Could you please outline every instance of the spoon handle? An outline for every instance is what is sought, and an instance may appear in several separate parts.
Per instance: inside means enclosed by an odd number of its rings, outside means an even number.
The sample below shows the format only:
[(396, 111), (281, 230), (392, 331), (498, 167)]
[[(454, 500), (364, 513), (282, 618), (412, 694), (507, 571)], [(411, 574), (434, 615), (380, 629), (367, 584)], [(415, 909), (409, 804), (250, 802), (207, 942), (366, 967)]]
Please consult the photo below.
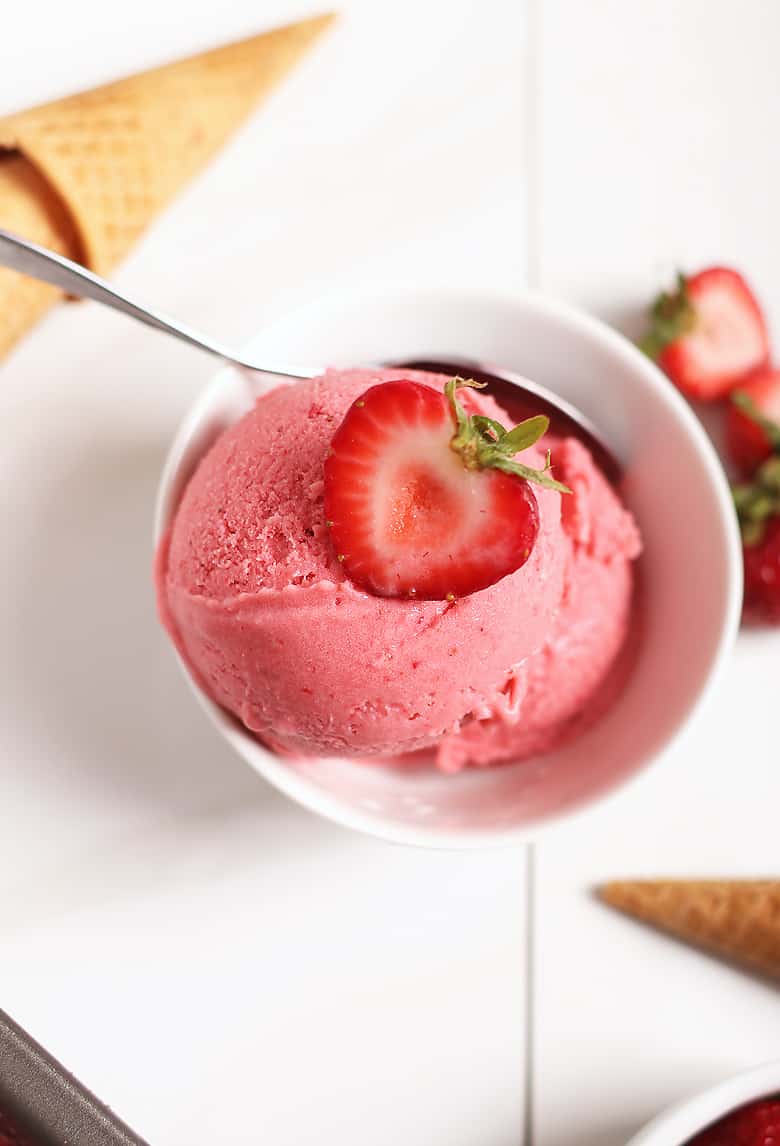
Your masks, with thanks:
[(320, 373), (319, 369), (259, 366), (242, 358), (223, 345), (194, 331), (163, 313), (149, 308), (135, 301), (89, 270), (61, 255), (0, 229), (0, 265), (63, 289), (71, 295), (94, 300), (233, 364), (275, 375), (295, 378), (312, 377)]

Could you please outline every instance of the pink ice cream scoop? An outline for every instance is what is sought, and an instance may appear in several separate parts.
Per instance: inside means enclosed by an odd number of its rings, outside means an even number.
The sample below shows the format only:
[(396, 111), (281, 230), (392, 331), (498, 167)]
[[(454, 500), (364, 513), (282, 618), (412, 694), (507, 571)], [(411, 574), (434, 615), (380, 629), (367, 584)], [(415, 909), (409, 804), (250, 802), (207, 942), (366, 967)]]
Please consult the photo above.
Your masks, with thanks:
[[(353, 402), (375, 384), (409, 377), (441, 391), (444, 378), (415, 372), (355, 370), (328, 374), (269, 392), (209, 450), (192, 478), (157, 555), (156, 572), (160, 613), (183, 660), (202, 689), (272, 747), (284, 753), (382, 758), (432, 751), (444, 770), (516, 759), (548, 749), (598, 714), (606, 702), (606, 682), (628, 632), (632, 593), (632, 562), (641, 548), (635, 524), (582, 445), (573, 439), (552, 443), (555, 474), (573, 490), (570, 495), (535, 487), (540, 531), (527, 563), (487, 588), (450, 602), (374, 596), (350, 583), (333, 550), (325, 520), (323, 470), (332, 437)], [(472, 410), (508, 422), (492, 399), (470, 392), (466, 400)], [(532, 449), (523, 459), (536, 466), (543, 455)]]

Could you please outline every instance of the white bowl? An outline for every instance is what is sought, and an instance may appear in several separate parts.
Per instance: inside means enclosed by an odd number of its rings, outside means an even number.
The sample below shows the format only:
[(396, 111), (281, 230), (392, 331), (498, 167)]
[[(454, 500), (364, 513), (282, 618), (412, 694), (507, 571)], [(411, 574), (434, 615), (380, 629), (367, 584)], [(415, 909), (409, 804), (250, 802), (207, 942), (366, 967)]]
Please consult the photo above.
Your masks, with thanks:
[[(741, 559), (737, 529), (726, 480), (709, 440), (691, 410), (662, 374), (628, 341), (603, 324), (567, 306), (531, 294), (442, 289), (424, 291), (387, 287), (331, 294), (264, 330), (246, 348), (269, 359), (345, 365), (410, 358), (461, 356), (489, 361), (540, 381), (577, 406), (602, 428), (626, 467), (624, 497), (636, 516), (645, 539), (642, 566), (644, 632), (629, 683), (608, 714), (577, 740), (531, 763), (446, 775), (398, 770), (337, 759), (286, 761), (266, 749), (233, 719), (195, 690), (200, 701), (230, 743), (264, 777), (301, 804), (344, 825), (397, 842), (430, 846), (470, 848), (524, 841), (553, 821), (583, 808), (655, 760), (688, 722), (728, 652), (738, 625), (741, 596)], [(157, 509), (157, 537), (166, 529), (185, 482), (214, 436), (248, 409), (257, 392), (246, 378), (229, 369), (219, 374), (194, 406), (175, 439), (164, 470)]]
[(626, 1146), (684, 1146), (694, 1136), (736, 1109), (752, 1101), (780, 1093), (780, 1062), (771, 1062), (749, 1070), (728, 1079), (695, 1096), (684, 1099), (661, 1113), (644, 1126), (630, 1141)]

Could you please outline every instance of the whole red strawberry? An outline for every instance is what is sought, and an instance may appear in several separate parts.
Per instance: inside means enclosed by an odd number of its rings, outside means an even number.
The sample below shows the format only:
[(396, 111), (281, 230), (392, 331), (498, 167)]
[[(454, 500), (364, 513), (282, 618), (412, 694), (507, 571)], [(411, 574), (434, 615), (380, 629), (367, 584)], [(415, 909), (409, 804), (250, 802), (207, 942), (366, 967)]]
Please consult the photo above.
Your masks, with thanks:
[(735, 465), (745, 477), (750, 477), (765, 459), (775, 453), (780, 454), (780, 371), (769, 370), (758, 374), (739, 386), (732, 394), (726, 421), (726, 441), (729, 454)]
[(379, 596), (452, 599), (483, 589), (524, 565), (534, 547), (539, 525), (538, 506), (531, 484), (568, 492), (547, 470), (534, 469), (513, 459), (516, 454), (537, 443), (549, 426), (545, 416), (532, 417), (509, 431), (492, 418), (465, 412), (457, 391), (479, 384), (456, 378), (447, 382), (443, 393), (413, 379), (374, 385), (351, 406), (333, 439), (325, 467), (325, 510), (334, 550), (352, 582)]
[(744, 560), (745, 584), (744, 612), (747, 619), (780, 624), (780, 516), (775, 516), (766, 525), (761, 540), (751, 545), (743, 545)]
[(780, 1146), (780, 1098), (771, 1098), (747, 1104), (719, 1121), (699, 1134), (689, 1142), (688, 1146)]
[(758, 471), (753, 482), (736, 486), (733, 492), (742, 530), (744, 570), (744, 615), (746, 619), (780, 624), (780, 457), (771, 457)]
[(678, 275), (677, 291), (661, 293), (650, 311), (650, 328), (640, 345), (661, 367), (678, 387), (690, 397), (706, 401), (722, 397), (750, 375), (766, 366), (769, 356), (769, 341), (767, 328), (760, 306), (744, 278), (737, 271), (724, 267), (711, 267), (691, 276)]

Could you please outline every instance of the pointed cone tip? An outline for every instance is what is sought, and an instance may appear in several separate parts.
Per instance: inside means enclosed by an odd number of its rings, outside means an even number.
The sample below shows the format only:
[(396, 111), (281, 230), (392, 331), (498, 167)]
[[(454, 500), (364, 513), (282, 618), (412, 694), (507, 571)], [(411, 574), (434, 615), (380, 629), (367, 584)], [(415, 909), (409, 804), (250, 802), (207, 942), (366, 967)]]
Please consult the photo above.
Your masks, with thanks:
[(597, 888), (598, 897), (609, 906), (694, 947), (774, 978), (780, 977), (780, 880), (677, 880), (613, 881)]

